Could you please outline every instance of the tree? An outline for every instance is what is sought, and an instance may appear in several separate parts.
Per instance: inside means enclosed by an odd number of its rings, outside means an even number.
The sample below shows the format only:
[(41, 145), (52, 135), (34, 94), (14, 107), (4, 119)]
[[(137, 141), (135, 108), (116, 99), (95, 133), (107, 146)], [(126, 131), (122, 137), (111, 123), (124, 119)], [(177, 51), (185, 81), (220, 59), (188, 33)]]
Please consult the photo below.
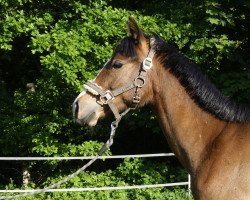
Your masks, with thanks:
[[(249, 69), (250, 63), (248, 56), (250, 51), (249, 38), (249, 16), (250, 6), (244, 1), (168, 1), (156, 0), (148, 2), (144, 1), (99, 1), (63, 0), (58, 3), (51, 0), (20, 0), (16, 1), (0, 0), (0, 81), (0, 143), (2, 156), (58, 156), (91, 155), (95, 153), (108, 136), (108, 126), (106, 121), (94, 130), (74, 124), (71, 115), (71, 104), (85, 81), (94, 77), (105, 62), (112, 54), (113, 49), (120, 39), (126, 35), (125, 23), (130, 15), (134, 16), (143, 30), (148, 34), (155, 32), (172, 44), (176, 46), (194, 62), (198, 64), (202, 69), (220, 88), (227, 95), (241, 102), (250, 103)], [(123, 122), (114, 146), (107, 154), (118, 153), (122, 154), (135, 152), (142, 153), (168, 150), (166, 144), (153, 114), (146, 109), (132, 114)], [(70, 170), (65, 169), (65, 165), (70, 169), (74, 169), (81, 164), (68, 162), (63, 165), (54, 161), (42, 164), (34, 162), (27, 164), (33, 180), (37, 184), (51, 176), (67, 174)], [(101, 169), (107, 172), (99, 176), (105, 183), (106, 177), (119, 173), (124, 178), (123, 183), (127, 183), (127, 178), (130, 174), (125, 174), (126, 167), (117, 169), (117, 166), (128, 166), (128, 161), (123, 163), (109, 164), (103, 167), (103, 163), (95, 165), (92, 173), (96, 173)], [(10, 165), (18, 170), (27, 165), (2, 163), (2, 183), (8, 182), (10, 177), (14, 179), (17, 184), (21, 174), (12, 174), (5, 169)], [(134, 138), (140, 139), (142, 135), (152, 142), (145, 141), (138, 144), (133, 143)], [(35, 92), (31, 92), (27, 86), (31, 82), (35, 87)], [(138, 160), (131, 164), (135, 167)], [(154, 143), (163, 145), (149, 145)], [(143, 160), (141, 164), (147, 166)], [(107, 169), (113, 169), (112, 173)]]

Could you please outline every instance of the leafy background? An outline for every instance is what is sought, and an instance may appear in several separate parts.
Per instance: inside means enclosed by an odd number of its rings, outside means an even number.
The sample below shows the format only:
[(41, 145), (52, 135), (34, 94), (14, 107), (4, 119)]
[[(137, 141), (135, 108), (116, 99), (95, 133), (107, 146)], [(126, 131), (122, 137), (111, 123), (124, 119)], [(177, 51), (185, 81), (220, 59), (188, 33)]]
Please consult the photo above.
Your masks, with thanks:
[[(151, 0), (153, 1), (129, 0), (112, 1), (108, 0), (62, 0), (58, 2), (51, 0), (0, 0), (0, 142), (1, 156), (85, 156), (94, 155), (108, 137), (110, 119), (103, 121), (94, 129), (79, 126), (72, 122), (71, 104), (86, 80), (93, 78), (106, 60), (110, 57), (115, 46), (126, 34), (126, 22), (129, 16), (133, 16), (144, 31), (149, 34), (155, 32), (177, 48), (199, 66), (205, 74), (215, 83), (224, 94), (241, 103), (250, 103), (250, 97), (250, 45), (249, 41), (250, 19), (250, 2), (239, 0), (189, 1)], [(132, 159), (105, 161), (98, 161), (87, 171), (60, 187), (88, 187), (162, 183), (178, 181), (186, 181), (187, 175), (175, 158), (167, 159)], [(119, 129), (114, 146), (105, 155), (170, 152), (153, 113), (146, 107), (126, 117)], [(0, 162), (0, 188), (22, 188), (22, 171), (28, 169), (32, 178), (28, 187), (43, 187), (62, 178), (84, 164), (80, 161), (46, 161), (22, 162)], [(159, 189), (114, 191), (41, 194), (35, 197), (29, 197), (25, 199), (135, 199), (190, 199), (185, 189), (181, 188), (171, 189), (161, 188)], [(27, 83), (34, 83), (36, 88), (34, 93), (27, 88)]]

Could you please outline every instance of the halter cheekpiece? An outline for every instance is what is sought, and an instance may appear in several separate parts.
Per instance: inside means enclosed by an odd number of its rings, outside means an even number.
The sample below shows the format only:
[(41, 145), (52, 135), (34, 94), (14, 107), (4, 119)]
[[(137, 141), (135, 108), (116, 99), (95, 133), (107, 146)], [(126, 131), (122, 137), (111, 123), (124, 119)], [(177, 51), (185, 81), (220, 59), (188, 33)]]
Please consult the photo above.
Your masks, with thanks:
[(99, 96), (99, 100), (97, 102), (102, 106), (107, 104), (113, 113), (116, 119), (120, 119), (121, 115), (118, 110), (113, 101), (115, 97), (120, 95), (123, 93), (135, 88), (135, 92), (132, 101), (132, 106), (128, 109), (131, 109), (136, 108), (140, 101), (140, 95), (139, 90), (145, 85), (146, 79), (147, 71), (151, 69), (153, 65), (152, 63), (155, 52), (154, 47), (155, 38), (151, 37), (153, 38), (150, 38), (150, 48), (149, 52), (147, 56), (143, 61), (140, 68), (139, 73), (139, 75), (135, 78), (133, 82), (114, 90), (109, 90), (103, 91), (102, 87), (90, 80), (85, 84), (84, 83), (84, 88), (93, 95), (95, 96)]

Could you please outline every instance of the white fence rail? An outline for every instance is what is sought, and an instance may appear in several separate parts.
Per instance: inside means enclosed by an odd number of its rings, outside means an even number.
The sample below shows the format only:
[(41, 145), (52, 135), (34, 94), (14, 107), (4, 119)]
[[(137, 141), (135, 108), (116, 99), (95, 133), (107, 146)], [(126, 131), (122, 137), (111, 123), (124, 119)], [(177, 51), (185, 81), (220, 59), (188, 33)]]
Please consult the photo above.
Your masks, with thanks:
[[(47, 192), (74, 192), (93, 191), (117, 190), (138, 189), (154, 188), (165, 187), (182, 186), (187, 185), (189, 190), (190, 190), (191, 184), (191, 179), (189, 174), (188, 176), (188, 181), (184, 182), (168, 183), (162, 184), (140, 185), (125, 186), (103, 187), (79, 188), (74, 188), (52, 189), (45, 191)], [(93, 158), (95, 156), (81, 156), (77, 157), (0, 157), (0, 161), (33, 161), (38, 160), (36, 161), (43, 160), (89, 160)], [(174, 156), (174, 154), (172, 153), (159, 153), (155, 154), (146, 154), (126, 155), (122, 155), (104, 156), (100, 156), (99, 159), (115, 159), (132, 158), (161, 157), (167, 157)], [(32, 192), (36, 191), (35, 189), (33, 190), (0, 190), (0, 193), (21, 193)]]
[[(89, 160), (95, 157), (96, 156), (81, 156), (77, 157), (0, 157), (0, 161), (26, 161), (43, 160)], [(147, 157), (167, 157), (174, 156), (174, 154), (172, 153), (159, 153), (155, 154), (144, 154), (126, 155), (122, 155), (104, 156), (100, 156), (99, 159), (113, 159), (130, 158)]]

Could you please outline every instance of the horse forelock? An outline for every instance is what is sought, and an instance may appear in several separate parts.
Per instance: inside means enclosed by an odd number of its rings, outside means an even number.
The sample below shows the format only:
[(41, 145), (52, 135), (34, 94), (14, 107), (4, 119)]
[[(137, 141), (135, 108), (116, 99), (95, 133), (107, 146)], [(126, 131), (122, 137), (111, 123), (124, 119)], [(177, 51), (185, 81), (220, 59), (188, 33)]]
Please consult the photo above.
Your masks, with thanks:
[(136, 42), (135, 39), (130, 36), (126, 37), (122, 40), (120, 42), (117, 46), (114, 53), (119, 53), (127, 57), (131, 57), (132, 58), (137, 57), (136, 47), (135, 46)]

